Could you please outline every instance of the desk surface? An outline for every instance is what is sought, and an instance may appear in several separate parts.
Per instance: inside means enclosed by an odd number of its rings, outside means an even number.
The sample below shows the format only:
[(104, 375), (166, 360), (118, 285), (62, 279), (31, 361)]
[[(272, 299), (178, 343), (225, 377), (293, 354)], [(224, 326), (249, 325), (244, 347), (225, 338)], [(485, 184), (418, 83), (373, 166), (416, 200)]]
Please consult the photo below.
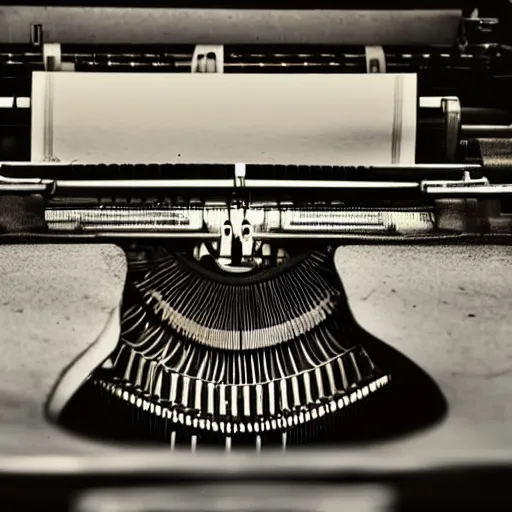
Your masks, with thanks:
[[(26, 340), (12, 349), (16, 340), (2, 331), (0, 342), (11, 351), (0, 363), (0, 471), (22, 472), (32, 470), (48, 473), (115, 472), (146, 472), (150, 466), (156, 473), (238, 475), (244, 471), (277, 475), (283, 472), (321, 474), (357, 471), (387, 472), (479, 463), (506, 463), (512, 460), (512, 352), (510, 312), (512, 304), (512, 273), (508, 272), (512, 258), (512, 248), (500, 246), (358, 246), (339, 248), (336, 260), (355, 319), (368, 332), (402, 352), (432, 376), (448, 399), (449, 407), (447, 418), (434, 427), (402, 438), (363, 447), (311, 451), (307, 449), (282, 454), (272, 452), (255, 458), (253, 453), (233, 453), (223, 456), (213, 451), (199, 451), (192, 458), (188, 452), (132, 449), (76, 438), (48, 423), (43, 415), (43, 406), (59, 373), (72, 357), (94, 343), (120, 295), (124, 276), (112, 280), (112, 259), (105, 256), (105, 246), (87, 246), (87, 258), (75, 257), (74, 265), (59, 265), (58, 261), (69, 248), (54, 245), (45, 256), (48, 271), (41, 273), (32, 265), (23, 269), (28, 275), (21, 277), (22, 264), (6, 267), (6, 247), (0, 248), (4, 276), (2, 290), (4, 305), (0, 310), (3, 324), (16, 313), (25, 320), (16, 323), (17, 339)], [(50, 293), (45, 281), (53, 283), (55, 297), (66, 288), (65, 302), (72, 305), (84, 299), (84, 288), (99, 290), (97, 296), (87, 304), (97, 312), (89, 318), (90, 332), (72, 340), (67, 333), (71, 320), (83, 322), (83, 309), (71, 308), (64, 314), (69, 320), (58, 325), (51, 319), (63, 314), (66, 304), (42, 300)], [(5, 303), (13, 303), (8, 296), (21, 300), (20, 288), (13, 288), (16, 281), (28, 287), (23, 300), (23, 312), (14, 313)], [(106, 271), (91, 272), (102, 260)], [(31, 315), (37, 307), (40, 314), (36, 325)], [(25, 246), (22, 250), (34, 254), (35, 246)], [(49, 362), (45, 365), (37, 364), (42, 358)], [(67, 350), (61, 349), (65, 339)]]

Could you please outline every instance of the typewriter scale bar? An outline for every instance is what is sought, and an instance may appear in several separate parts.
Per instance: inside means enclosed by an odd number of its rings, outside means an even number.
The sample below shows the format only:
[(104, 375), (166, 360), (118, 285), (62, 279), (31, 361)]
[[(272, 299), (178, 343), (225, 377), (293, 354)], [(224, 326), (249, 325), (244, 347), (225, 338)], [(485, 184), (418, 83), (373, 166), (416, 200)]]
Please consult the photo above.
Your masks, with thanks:
[[(493, 44), (480, 46), (471, 46), (463, 50), (455, 48), (451, 45), (435, 47), (423, 46), (382, 46), (385, 56), (386, 71), (392, 73), (418, 73), (420, 96), (458, 96), (464, 105), (479, 107), (478, 102), (483, 101), (496, 108), (502, 108), (506, 84), (497, 81), (507, 82), (507, 72), (512, 56), (510, 48)], [(222, 65), (224, 73), (367, 73), (366, 47), (361, 45), (349, 46), (338, 44), (294, 44), (226, 45), (222, 46), (224, 55)], [(143, 44), (134, 46), (117, 44), (85, 45), (71, 45), (61, 44), (61, 62), (67, 66), (72, 66), (75, 72), (172, 73), (187, 73), (191, 71), (194, 60), (194, 45), (155, 45)], [(4, 69), (4, 80), (0, 86), (1, 96), (29, 97), (31, 88), (31, 72), (45, 70), (44, 56), (41, 48), (26, 44), (12, 44), (0, 49), (0, 63)], [(483, 95), (489, 79), (495, 77), (495, 85), (502, 101)], [(467, 80), (472, 80), (472, 87), (468, 87)]]
[[(302, 45), (281, 45), (263, 44), (259, 46), (249, 45), (224, 45), (224, 72), (272, 73), (352, 72), (366, 72), (365, 46), (327, 45), (320, 44)], [(139, 45), (133, 48), (127, 45), (62, 45), (61, 47), (61, 60), (74, 65), (75, 71), (131, 72), (190, 72), (193, 60), (194, 45)], [(462, 50), (447, 46), (436, 47), (394, 46), (384, 45), (383, 49), (386, 57), (387, 72), (418, 72), (424, 76), (444, 68), (452, 72), (468, 73), (478, 65), (481, 71), (488, 67), (497, 72), (504, 69), (499, 65), (499, 57), (510, 59), (510, 49), (488, 44), (482, 47), (472, 47)], [(0, 53), (0, 61), (18, 75), (29, 77), (27, 72), (44, 70), (44, 58), (40, 48), (25, 44), (6, 46)]]

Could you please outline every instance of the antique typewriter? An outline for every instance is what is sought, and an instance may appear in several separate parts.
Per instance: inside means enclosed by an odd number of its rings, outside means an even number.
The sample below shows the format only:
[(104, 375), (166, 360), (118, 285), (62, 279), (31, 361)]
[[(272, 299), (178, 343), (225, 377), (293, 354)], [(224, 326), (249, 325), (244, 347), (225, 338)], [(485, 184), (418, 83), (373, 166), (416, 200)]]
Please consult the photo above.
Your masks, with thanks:
[(509, 374), (510, 245), (512, 241), (512, 4), (506, 1), (343, 2), (240, 4), (227, 1), (214, 6), (171, 2), (107, 5), (12, 5), (0, 7), (0, 247), (2, 255), (2, 356), (0, 384), (0, 502), (3, 510), (46, 509), (79, 511), (270, 510), (425, 510), (435, 508), (507, 510), (512, 502), (506, 487), (511, 467), (512, 380)]

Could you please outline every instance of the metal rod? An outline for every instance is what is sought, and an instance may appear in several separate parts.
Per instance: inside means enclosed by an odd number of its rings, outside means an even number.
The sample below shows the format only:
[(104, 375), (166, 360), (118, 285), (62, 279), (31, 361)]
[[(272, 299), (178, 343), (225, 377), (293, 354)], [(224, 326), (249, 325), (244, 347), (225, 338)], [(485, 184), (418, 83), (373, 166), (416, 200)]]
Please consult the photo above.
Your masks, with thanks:
[[(416, 170), (429, 169), (464, 170), (476, 168), (480, 168), (480, 164), (448, 163), (444, 164), (435, 163), (431, 164), (423, 163), (421, 164), (403, 164), (381, 165), (356, 165), (358, 166), (344, 165), (334, 166), (341, 169), (353, 167), (375, 169), (407, 169)], [(0, 163), (0, 169), (4, 167), (31, 167), (35, 168), (40, 167), (100, 167), (108, 167), (110, 164), (94, 164), (75, 162), (41, 162), (19, 161), (6, 161)], [(165, 167), (167, 164), (171, 167), (175, 165), (186, 165), (192, 167), (201, 167), (203, 164), (180, 164), (169, 162), (156, 165)], [(148, 163), (132, 164), (126, 164), (128, 167), (133, 166), (133, 167), (149, 165)], [(333, 166), (309, 165), (303, 167), (326, 167), (333, 168)], [(245, 164), (254, 167), (258, 167), (258, 164)], [(232, 165), (234, 171), (235, 167), (235, 163), (227, 165)], [(113, 166), (120, 165), (120, 163), (114, 163)], [(262, 164), (261, 167), (267, 167)], [(218, 164), (220, 165), (225, 166), (225, 164)]]
[(342, 181), (334, 180), (330, 181), (314, 180), (262, 180), (246, 179), (245, 184), (246, 188), (300, 188), (316, 188), (339, 189), (412, 189), (419, 188), (420, 184), (413, 182), (389, 182), (367, 181)]
[(361, 233), (352, 233), (348, 234), (344, 233), (335, 234), (329, 233), (324, 234), (318, 233), (309, 234), (305, 233), (287, 233), (277, 232), (275, 233), (262, 233), (254, 236), (255, 239), (262, 240), (287, 240), (302, 239), (309, 240), (314, 239), (349, 240), (358, 238), (365, 239), (365, 238), (375, 240), (383, 241), (424, 240), (450, 239), (457, 235), (443, 233), (443, 234), (432, 233), (424, 234), (413, 234), (397, 236), (395, 235), (385, 235)]
[(512, 194), (512, 184), (505, 184), (501, 185), (497, 185), (458, 187), (446, 187), (440, 188), (434, 187), (426, 189), (426, 194), (434, 196), (445, 196), (451, 197), (455, 196), (459, 197), (488, 196)]
[(101, 189), (110, 188), (137, 189), (168, 188), (230, 188), (234, 186), (234, 181), (230, 179), (221, 179), (217, 180), (213, 179), (206, 180), (200, 179), (197, 180), (193, 179), (188, 180), (184, 179), (175, 180), (171, 179), (147, 180), (56, 180), (57, 189), (90, 188), (97, 188)]
[[(512, 237), (511, 233), (440, 233), (433, 232), (428, 234), (382, 235), (363, 233), (335, 234), (297, 234), (271, 233), (265, 234), (255, 239), (266, 241), (277, 239), (281, 241), (288, 240), (330, 240), (342, 243), (354, 243), (361, 244), (370, 243), (393, 244), (398, 243), (413, 244), (435, 242), (457, 242), (471, 240), (479, 241), (483, 243), (500, 243), (504, 239), (508, 245)], [(45, 241), (74, 241), (87, 240), (91, 241), (107, 239), (111, 240), (128, 238), (132, 239), (136, 238), (149, 239), (184, 239), (197, 240), (207, 238), (198, 234), (187, 234), (183, 236), (179, 234), (127, 233), (99, 233), (95, 234), (55, 233), (50, 232), (38, 234), (26, 233), (3, 234), (0, 238), (7, 240), (21, 240), (28, 239), (34, 242), (38, 240)]]
[[(90, 233), (91, 237), (108, 238), (130, 238), (134, 237), (151, 238), (168, 238), (191, 239), (202, 239), (200, 240), (216, 239), (220, 237), (220, 233), (198, 233), (168, 232), (164, 233), (160, 232), (156, 233), (154, 232), (128, 232), (124, 233), (118, 232), (98, 232), (96, 233)], [(68, 236), (73, 236), (73, 233), (62, 233)], [(81, 236), (81, 233), (76, 235)]]
[[(341, 233), (286, 233), (280, 232), (270, 233), (255, 233), (253, 237), (256, 240), (266, 241), (269, 240), (300, 240), (323, 239), (339, 240), (359, 238), (365, 238), (378, 239), (384, 241), (422, 239), (420, 240), (450, 238), (454, 235), (438, 234), (426, 231), (399, 236), (395, 235), (375, 234), (363, 232)], [(85, 239), (104, 238), (112, 239), (137, 238), (164, 239), (216, 240), (220, 237), (220, 233), (191, 233), (169, 232), (165, 233), (159, 232), (106, 232), (101, 232), (84, 234), (80, 233), (49, 233), (57, 236), (61, 234), (67, 238)]]
[(28, 167), (26, 166), (35, 167), (63, 167), (70, 166), (85, 165), (83, 164), (79, 164), (75, 162), (38, 162), (36, 163), (28, 161), (5, 161), (0, 163), (0, 168), (7, 167)]
[(20, 184), (11, 184), (13, 185), (0, 184), (0, 192), (5, 192), (12, 193), (16, 192), (25, 193), (43, 193), (47, 191), (47, 186), (43, 184), (28, 185)]
[(495, 137), (501, 138), (505, 138), (512, 137), (512, 126), (506, 125), (463, 125), (461, 128), (461, 137), (464, 138)]

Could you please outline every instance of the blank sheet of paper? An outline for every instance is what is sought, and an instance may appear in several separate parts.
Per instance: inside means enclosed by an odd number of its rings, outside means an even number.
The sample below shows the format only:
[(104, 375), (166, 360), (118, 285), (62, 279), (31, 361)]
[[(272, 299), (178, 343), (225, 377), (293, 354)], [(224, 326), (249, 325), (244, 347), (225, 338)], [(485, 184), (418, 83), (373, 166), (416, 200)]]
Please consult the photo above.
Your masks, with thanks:
[(155, 74), (35, 72), (33, 76), (32, 103), (32, 161), (76, 161), (80, 163), (219, 163), (335, 165), (413, 164), (415, 157), (417, 93), (416, 75), (382, 74), (281, 74)]

